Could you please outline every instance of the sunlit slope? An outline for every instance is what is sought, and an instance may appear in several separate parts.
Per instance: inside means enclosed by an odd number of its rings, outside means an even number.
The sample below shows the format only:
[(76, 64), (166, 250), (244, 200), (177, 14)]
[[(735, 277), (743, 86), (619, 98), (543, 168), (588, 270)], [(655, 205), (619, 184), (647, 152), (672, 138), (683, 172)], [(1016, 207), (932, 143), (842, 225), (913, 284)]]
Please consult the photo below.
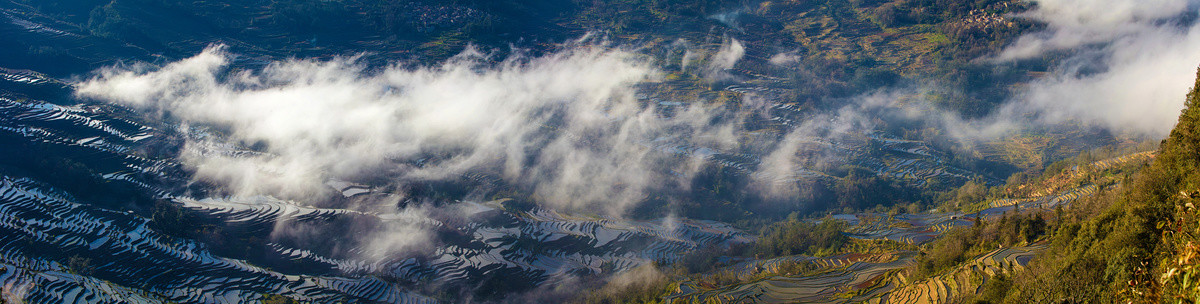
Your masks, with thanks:
[[(845, 253), (825, 257), (791, 256), (760, 260), (750, 259), (708, 273), (681, 278), (675, 290), (665, 299), (710, 300), (723, 302), (740, 301), (782, 303), (795, 302), (850, 303), (867, 301), (874, 303), (952, 303), (975, 297), (983, 290), (985, 284), (999, 276), (1006, 280), (1028, 269), (1030, 262), (1047, 252), (1049, 237), (1005, 247), (989, 249), (949, 268), (926, 274), (918, 271), (918, 256), (935, 248), (927, 246), (916, 247), (915, 251), (901, 250), (888, 253)], [(844, 221), (849, 224), (844, 233), (858, 239), (923, 245), (937, 242), (944, 233), (958, 229), (979, 229), (980, 221), (991, 223), (1002, 222), (1009, 217), (1015, 220), (1020, 212), (1054, 214), (1054, 209), (1074, 210), (1094, 207), (1094, 202), (1084, 206), (1070, 205), (1079, 200), (1093, 200), (1093, 195), (1112, 195), (1112, 189), (1120, 189), (1119, 176), (1137, 170), (1152, 160), (1155, 154), (1151, 151), (1131, 153), (1073, 166), (1060, 173), (1052, 174), (1026, 184), (1006, 185), (1006, 189), (1031, 193), (1029, 197), (1003, 200), (1012, 203), (969, 212), (938, 212), (911, 214), (866, 213), (833, 215), (820, 221)], [(885, 247), (866, 243), (859, 250), (869, 249), (876, 252)], [(1103, 184), (1107, 191), (1102, 193), (1097, 192), (1097, 184)], [(976, 204), (986, 204), (1000, 199), (990, 198)]]

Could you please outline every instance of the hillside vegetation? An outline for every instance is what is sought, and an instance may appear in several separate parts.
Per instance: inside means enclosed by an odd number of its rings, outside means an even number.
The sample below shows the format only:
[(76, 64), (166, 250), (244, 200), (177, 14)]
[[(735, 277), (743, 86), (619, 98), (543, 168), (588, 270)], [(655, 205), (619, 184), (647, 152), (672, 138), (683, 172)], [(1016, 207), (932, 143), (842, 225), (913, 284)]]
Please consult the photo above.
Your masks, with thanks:
[[(1200, 196), (1200, 77), (1196, 85), (1187, 96), (1186, 106), (1170, 136), (1162, 141), (1157, 153), (1137, 153), (1099, 161), (1091, 166), (1070, 166), (1065, 162), (1053, 165), (1038, 177), (1015, 177), (1029, 179), (1026, 183), (1010, 184), (993, 192), (1005, 196), (1038, 198), (1089, 181), (1101, 185), (1094, 195), (1080, 197), (1067, 207), (1053, 210), (1028, 210), (998, 223), (985, 223), (982, 227), (962, 228), (932, 243), (926, 250), (919, 264), (926, 276), (939, 274), (970, 257), (993, 248), (1035, 243), (1043, 244), (1044, 248), (1023, 270), (994, 277), (981, 285), (978, 292), (958, 296), (961, 301), (974, 297), (978, 303), (1091, 303), (1144, 302), (1193, 303), (1200, 301), (1200, 261), (1197, 256), (1200, 243), (1200, 218), (1195, 207)], [(1113, 167), (1117, 163), (1147, 157), (1155, 158), (1147, 165), (1138, 166), (1139, 162)], [(985, 200), (992, 205), (1018, 202), (1022, 199)], [(1029, 226), (1029, 217), (1042, 224)], [(1044, 238), (1037, 237), (1042, 230), (1047, 234)]]
[[(1149, 302), (1200, 303), (1200, 216), (1196, 207), (1200, 192), (1200, 76), (1189, 95), (1177, 126), (1156, 151), (1132, 152), (1127, 149), (1093, 151), (1050, 165), (1044, 172), (1016, 174), (1005, 186), (989, 187), (972, 182), (943, 196), (945, 208), (975, 212), (1007, 210), (992, 216), (968, 213), (968, 225), (948, 228), (936, 239), (920, 246), (902, 245), (890, 240), (874, 241), (830, 237), (830, 229), (851, 230), (846, 224), (827, 218), (816, 224), (804, 224), (794, 218), (766, 227), (755, 243), (726, 251), (697, 253), (680, 265), (659, 265), (669, 273), (652, 281), (655, 288), (634, 290), (611, 284), (601, 289), (606, 296), (588, 298), (586, 302), (641, 302), (651, 299), (733, 300), (740, 299), (873, 299), (887, 295), (892, 302), (1017, 303), (1086, 303)], [(748, 262), (732, 263), (721, 255), (755, 257)], [(821, 286), (840, 290), (835, 294), (825, 294)], [(1049, 202), (1055, 207), (1030, 207)], [(954, 202), (973, 202), (954, 207)], [(857, 281), (853, 286), (839, 285)]]

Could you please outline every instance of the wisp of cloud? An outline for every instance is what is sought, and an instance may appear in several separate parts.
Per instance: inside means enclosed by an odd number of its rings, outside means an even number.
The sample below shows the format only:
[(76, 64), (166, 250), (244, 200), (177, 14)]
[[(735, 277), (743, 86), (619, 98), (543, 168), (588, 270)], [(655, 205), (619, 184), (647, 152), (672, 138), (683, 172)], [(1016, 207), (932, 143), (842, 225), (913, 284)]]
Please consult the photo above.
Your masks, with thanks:
[[(530, 188), (542, 204), (567, 209), (584, 209), (618, 215), (645, 198), (649, 190), (687, 186), (703, 159), (661, 151), (666, 147), (680, 146), (721, 150), (735, 146), (734, 123), (713, 123), (722, 109), (698, 104), (680, 107), (667, 115), (637, 96), (636, 84), (656, 80), (658, 73), (645, 59), (629, 52), (599, 47), (579, 47), (534, 59), (517, 55), (497, 63), (471, 48), (437, 66), (412, 68), (397, 65), (372, 69), (350, 57), (327, 60), (284, 60), (253, 71), (232, 67), (233, 55), (216, 45), (193, 57), (160, 67), (108, 68), (78, 85), (78, 95), (159, 113), (184, 124), (211, 126), (223, 136), (193, 137), (179, 159), (193, 169), (197, 178), (216, 182), (241, 195), (265, 194), (300, 200), (331, 190), (324, 184), (331, 179), (354, 181), (387, 179), (395, 183), (452, 180), (473, 172), (494, 175), (513, 185)], [(258, 153), (221, 153), (216, 146), (253, 147)]]
[(1035, 9), (1017, 16), (1043, 22), (1048, 26), (1044, 31), (1024, 35), (992, 59), (1001, 63), (1038, 57), (1046, 54), (1066, 52), (1071, 55), (1049, 74), (1018, 93), (1015, 101), (999, 112), (1008, 113), (1038, 112), (1043, 122), (1051, 124), (1070, 119), (1109, 129), (1117, 133), (1154, 137), (1164, 136), (1173, 126), (1183, 106), (1183, 95), (1193, 82), (1200, 59), (1200, 25), (1187, 16), (1196, 14), (1199, 1), (1183, 0), (1039, 0)]

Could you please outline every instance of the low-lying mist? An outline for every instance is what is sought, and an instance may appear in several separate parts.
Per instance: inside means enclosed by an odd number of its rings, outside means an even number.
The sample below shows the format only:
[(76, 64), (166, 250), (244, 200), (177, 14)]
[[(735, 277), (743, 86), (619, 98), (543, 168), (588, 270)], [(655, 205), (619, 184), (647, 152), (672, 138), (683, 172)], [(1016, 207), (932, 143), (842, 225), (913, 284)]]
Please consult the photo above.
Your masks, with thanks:
[[(1047, 23), (1045, 30), (1023, 36), (994, 56), (979, 61), (1002, 66), (1040, 58), (1058, 63), (1044, 76), (1014, 89), (1011, 99), (985, 117), (972, 120), (936, 107), (925, 98), (929, 87), (880, 88), (843, 101), (845, 105), (823, 113), (806, 113), (786, 130), (773, 130), (769, 136), (748, 135), (748, 120), (770, 119), (772, 107), (791, 102), (751, 93), (740, 94), (734, 103), (717, 104), (699, 100), (659, 100), (644, 85), (664, 81), (664, 72), (646, 55), (626, 48), (594, 45), (568, 46), (544, 56), (513, 55), (500, 59), (472, 48), (433, 67), (405, 65), (370, 66), (354, 56), (323, 60), (290, 58), (252, 69), (236, 64), (237, 55), (218, 45), (195, 56), (162, 66), (138, 65), (105, 68), (76, 86), (78, 96), (127, 106), (179, 125), (189, 134), (178, 160), (193, 171), (196, 179), (220, 185), (228, 194), (240, 196), (267, 195), (311, 204), (338, 193), (330, 184), (344, 181), (398, 189), (421, 183), (457, 181), (468, 175), (483, 174), (526, 191), (539, 206), (623, 217), (652, 197), (688, 191), (718, 153), (755, 155), (743, 191), (774, 201), (795, 200), (803, 195), (801, 171), (841, 155), (800, 153), (803, 145), (834, 143), (849, 135), (877, 132), (881, 121), (932, 129), (962, 151), (1031, 128), (1081, 125), (1142, 138), (1162, 137), (1173, 125), (1200, 57), (1194, 1), (1166, 0), (1156, 7), (1126, 0), (1096, 1), (1043, 0), (1032, 10), (1017, 16)], [(704, 84), (740, 82), (730, 71), (745, 57), (747, 46), (729, 36), (717, 50), (701, 50), (688, 45), (681, 66), (704, 78)], [(429, 242), (428, 232), (417, 226), (398, 225), (374, 236), (380, 248), (368, 250), (380, 256)], [(401, 207), (389, 202), (383, 207), (411, 218), (431, 213), (426, 205)], [(792, 64), (800, 58), (791, 52), (770, 58), (774, 65)]]
[[(110, 68), (78, 86), (78, 94), (154, 112), (184, 124), (212, 126), (224, 136), (192, 137), (180, 160), (195, 170), (196, 177), (226, 186), (238, 195), (268, 194), (300, 201), (330, 189), (324, 184), (330, 180), (364, 181), (383, 177), (398, 183), (460, 179), (465, 173), (480, 172), (498, 176), (513, 184), (530, 187), (545, 205), (566, 209), (583, 209), (617, 216), (658, 188), (687, 186), (690, 178), (700, 167), (702, 158), (658, 151), (665, 146), (682, 146), (719, 151), (736, 147), (737, 117), (722, 119), (723, 109), (692, 102), (666, 115), (636, 97), (635, 84), (656, 81), (659, 73), (638, 55), (618, 49), (585, 46), (534, 59), (518, 55), (493, 63), (487, 56), (470, 49), (438, 66), (413, 68), (394, 66), (370, 69), (352, 57), (329, 60), (288, 60), (273, 63), (257, 71), (229, 67), (234, 56), (218, 45), (193, 57), (161, 67)], [(257, 150), (258, 154), (214, 152), (228, 143)]]
[(1046, 24), (1045, 30), (1024, 35), (989, 60), (1000, 65), (1032, 59), (1060, 58), (1046, 76), (1034, 81), (1017, 93), (1014, 101), (1001, 111), (1002, 115), (1037, 114), (1039, 123), (1052, 124), (1069, 119), (1108, 129), (1114, 132), (1161, 139), (1173, 127), (1183, 105), (1183, 96), (1191, 85), (1200, 56), (1200, 23), (1195, 22), (1200, 2), (1188, 0), (1041, 0), (1035, 2), (1037, 8), (1014, 17), (1026, 18)]

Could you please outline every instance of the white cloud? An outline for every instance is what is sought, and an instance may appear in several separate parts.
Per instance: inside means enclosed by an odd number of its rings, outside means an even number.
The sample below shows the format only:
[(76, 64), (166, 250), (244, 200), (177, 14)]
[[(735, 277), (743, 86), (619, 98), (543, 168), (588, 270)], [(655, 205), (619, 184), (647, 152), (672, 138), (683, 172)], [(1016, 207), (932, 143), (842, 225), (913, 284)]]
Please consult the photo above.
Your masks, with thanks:
[(736, 145), (731, 124), (711, 124), (718, 110), (701, 105), (680, 107), (673, 115), (663, 115), (635, 97), (635, 84), (656, 79), (658, 72), (636, 54), (587, 46), (538, 58), (514, 57), (497, 64), (486, 63), (482, 55), (470, 50), (438, 66), (417, 68), (394, 66), (371, 72), (352, 57), (326, 61), (292, 60), (277, 62), (255, 72), (229, 68), (232, 56), (220, 47), (213, 47), (194, 57), (156, 69), (107, 69), (78, 86), (78, 95), (160, 112), (188, 124), (209, 125), (226, 132), (226, 139), (244, 146), (258, 145), (264, 154), (232, 155), (211, 149), (219, 144), (197, 138), (190, 141), (182, 158), (200, 178), (220, 182), (239, 194), (268, 194), (295, 199), (306, 199), (327, 189), (323, 184), (327, 179), (358, 180), (376, 176), (404, 182), (455, 179), (468, 172), (492, 173), (516, 185), (528, 186), (550, 206), (621, 214), (654, 189), (686, 186), (699, 160), (661, 151), (667, 146), (706, 147), (721, 150)]
[(1073, 48), (1093, 43), (1105, 43), (1122, 36), (1133, 35), (1159, 27), (1162, 19), (1178, 16), (1188, 10), (1191, 3), (1187, 0), (1036, 0), (1036, 9), (1015, 16), (1019, 18), (1025, 18), (1045, 23), (1047, 27), (1045, 31), (1023, 36), (1001, 53), (998, 59), (1002, 60), (1025, 59), (1039, 56), (1045, 52)]
[(1200, 27), (1194, 22), (1181, 25), (1183, 14), (1196, 13), (1197, 1), (1175, 0), (1041, 0), (1033, 10), (1020, 16), (1047, 23), (1047, 28), (1043, 31), (1022, 36), (994, 59), (1000, 62), (1038, 57), (1053, 51), (1065, 51), (1072, 55), (1045, 78), (1036, 81), (1017, 94), (1016, 101), (1003, 111), (1011, 113), (1038, 112), (1044, 122), (1051, 123), (1071, 119), (1107, 128), (1116, 132), (1158, 137), (1164, 136), (1173, 126), (1183, 106), (1183, 96), (1194, 82), (1196, 69), (1200, 59)]
[(798, 62), (803, 58), (796, 52), (785, 52), (776, 54), (769, 58), (769, 62), (774, 65), (781, 66), (785, 66), (793, 64)]
[(723, 80), (730, 76), (726, 71), (733, 68), (742, 58), (745, 54), (745, 48), (738, 39), (729, 38), (714, 55), (710, 57), (708, 66), (705, 70), (705, 76), (714, 80)]

